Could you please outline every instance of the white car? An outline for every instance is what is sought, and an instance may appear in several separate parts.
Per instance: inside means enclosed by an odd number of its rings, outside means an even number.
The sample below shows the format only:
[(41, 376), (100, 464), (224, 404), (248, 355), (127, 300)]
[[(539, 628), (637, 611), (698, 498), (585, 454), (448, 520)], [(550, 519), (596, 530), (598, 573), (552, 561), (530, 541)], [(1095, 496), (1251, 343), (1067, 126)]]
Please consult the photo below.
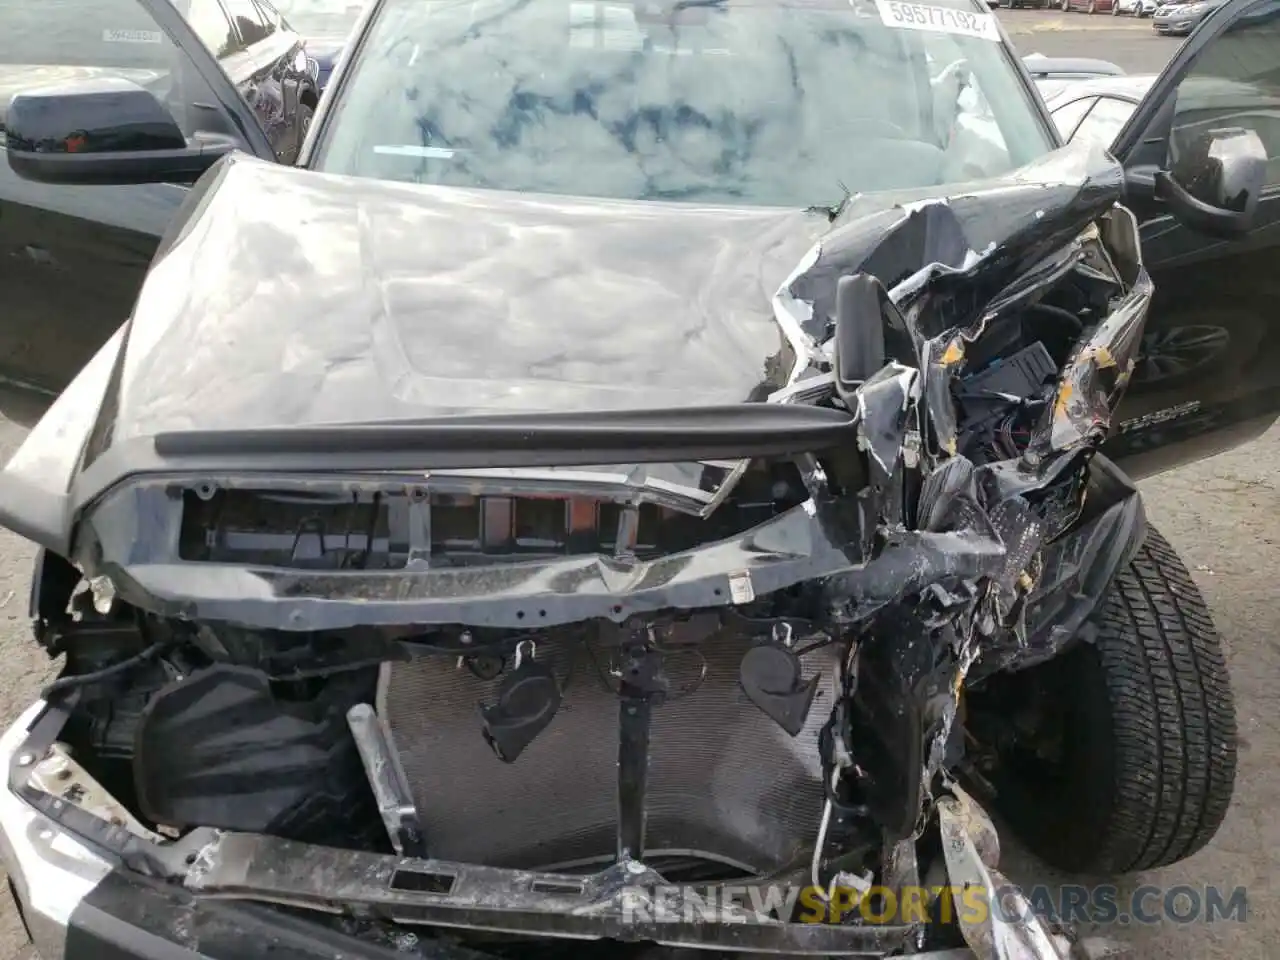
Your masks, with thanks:
[(1117, 16), (1126, 14), (1137, 17), (1144, 17), (1151, 16), (1159, 5), (1157, 0), (1115, 0), (1112, 7), (1112, 15)]

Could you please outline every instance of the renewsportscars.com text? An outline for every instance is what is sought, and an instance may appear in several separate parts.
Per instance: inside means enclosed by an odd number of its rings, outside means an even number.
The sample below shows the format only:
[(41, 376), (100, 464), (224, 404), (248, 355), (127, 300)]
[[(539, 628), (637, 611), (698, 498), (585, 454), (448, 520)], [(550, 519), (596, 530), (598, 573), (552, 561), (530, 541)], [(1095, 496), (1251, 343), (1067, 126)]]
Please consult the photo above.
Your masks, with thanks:
[(931, 907), (942, 922), (985, 923), (992, 914), (1009, 921), (1019, 920), (1028, 909), (1042, 918), (1107, 925), (1224, 922), (1247, 922), (1247, 888), (1181, 885), (1166, 887), (1145, 885), (1129, 891), (1107, 884), (1095, 886), (1072, 885), (997, 888), (992, 899), (982, 887), (909, 887), (898, 890), (875, 886), (865, 893), (852, 888), (837, 888), (828, 899), (826, 891), (814, 886), (753, 885), (632, 887), (623, 891), (623, 921), (632, 923), (765, 922), (778, 917), (813, 923), (859, 920), (868, 923), (892, 924), (927, 922)]

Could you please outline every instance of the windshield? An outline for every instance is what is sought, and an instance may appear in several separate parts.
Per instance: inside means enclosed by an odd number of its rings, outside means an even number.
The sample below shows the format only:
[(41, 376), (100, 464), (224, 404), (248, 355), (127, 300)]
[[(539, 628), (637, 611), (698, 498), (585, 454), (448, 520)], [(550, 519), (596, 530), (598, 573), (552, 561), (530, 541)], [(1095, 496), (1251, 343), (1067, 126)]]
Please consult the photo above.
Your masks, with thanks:
[(362, 10), (362, 4), (353, 0), (277, 0), (274, 6), (283, 16), (291, 28), (306, 37), (317, 38), (328, 37), (337, 38), (346, 36), (355, 24)]
[(615, 198), (790, 206), (832, 205), (849, 193), (929, 187), (999, 175), (1052, 149), (1053, 143), (990, 12), (956, 0), (922, 4), (883, 0), (643, 0), (633, 3), (506, 0), (386, 0), (355, 58), (310, 163), (322, 171), (421, 183)]

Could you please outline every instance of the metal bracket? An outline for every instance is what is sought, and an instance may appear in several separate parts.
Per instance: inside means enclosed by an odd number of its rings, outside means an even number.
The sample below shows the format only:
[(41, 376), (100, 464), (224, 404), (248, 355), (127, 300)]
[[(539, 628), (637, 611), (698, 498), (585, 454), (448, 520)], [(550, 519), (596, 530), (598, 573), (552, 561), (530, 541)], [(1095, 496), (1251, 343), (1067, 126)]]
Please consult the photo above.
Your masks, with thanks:
[(426, 856), (426, 846), (419, 816), (399, 760), (384, 738), (380, 722), (373, 708), (367, 704), (358, 704), (348, 709), (347, 720), (380, 814), (396, 852), (405, 856)]

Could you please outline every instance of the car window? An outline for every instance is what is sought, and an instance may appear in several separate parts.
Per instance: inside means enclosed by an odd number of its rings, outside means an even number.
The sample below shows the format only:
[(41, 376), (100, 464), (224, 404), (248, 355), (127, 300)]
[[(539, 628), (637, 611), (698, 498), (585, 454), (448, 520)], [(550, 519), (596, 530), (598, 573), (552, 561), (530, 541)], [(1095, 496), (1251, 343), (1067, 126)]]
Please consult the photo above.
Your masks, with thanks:
[(1275, 16), (1280, 4), (1266, 4), (1271, 17), (1245, 17), (1213, 42), (1201, 53), (1179, 85), (1170, 144), (1171, 162), (1191, 139), (1210, 128), (1228, 126), (1248, 128), (1257, 133), (1268, 153), (1268, 185), (1280, 185), (1280, 73), (1277, 69), (1277, 57), (1280, 52), (1280, 20)]
[[(41, 0), (0, 4), (0, 64), (168, 71), (173, 64), (173, 43), (136, 0)], [(0, 78), (3, 89), (8, 90), (8, 76)], [(0, 106), (7, 103), (8, 93), (0, 94)]]
[(125, 78), (146, 88), (162, 102), (187, 136), (203, 131), (223, 132), (222, 115), (206, 106), (218, 101), (189, 59), (138, 0), (35, 0), (21, 3), (0, 4), (0, 122), (14, 93), (26, 88), (105, 76)]
[(219, 59), (223, 59), (239, 51), (242, 47), (229, 19), (218, 0), (174, 0), (174, 5), (185, 18), (198, 38), (203, 42), (207, 49)]
[(262, 18), (270, 33), (274, 33), (281, 25), (281, 15), (275, 7), (263, 0), (255, 0), (255, 4), (259, 9)]
[(1051, 113), (1055, 124), (1064, 139), (1070, 139), (1079, 123), (1087, 113), (1096, 100), (1096, 97), (1086, 97), (1052, 108)]
[(1104, 96), (1100, 97), (1072, 134), (1072, 140), (1087, 139), (1109, 148), (1116, 136), (1137, 107), (1135, 103), (1116, 98)]
[[(551, 1), (519, 5), (503, 0), (385, 0), (372, 23), (320, 139), (313, 166), (326, 171), (426, 183), (606, 197), (790, 205), (838, 203), (845, 187), (854, 192), (931, 187), (1003, 173), (1051, 150), (1052, 140), (1010, 49), (1002, 43), (993, 17), (957, 0), (937, 0), (938, 24), (894, 21), (897, 4), (870, 0), (723, 0), (717, 3)], [(958, 63), (965, 82), (941, 89), (932, 81)]]
[(245, 46), (251, 46), (264, 40), (274, 31), (274, 27), (266, 18), (262, 10), (251, 0), (223, 0), (227, 10), (233, 19)]

